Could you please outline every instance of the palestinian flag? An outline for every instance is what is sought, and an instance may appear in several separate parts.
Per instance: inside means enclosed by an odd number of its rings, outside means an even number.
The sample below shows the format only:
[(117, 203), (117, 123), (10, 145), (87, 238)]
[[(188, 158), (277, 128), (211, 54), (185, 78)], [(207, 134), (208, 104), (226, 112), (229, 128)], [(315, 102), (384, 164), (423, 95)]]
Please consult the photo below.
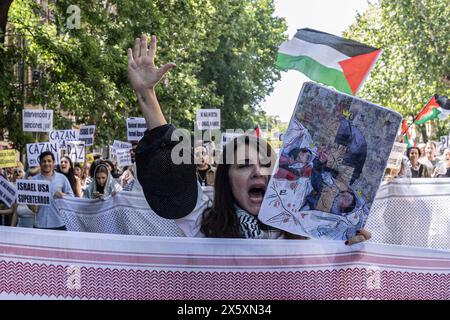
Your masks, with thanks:
[(258, 124), (257, 126), (255, 126), (254, 130), (255, 132), (255, 136), (259, 138), (261, 137), (261, 130)]
[(374, 65), (381, 53), (381, 49), (374, 48), (355, 41), (346, 39), (330, 34), (306, 28), (304, 29), (299, 29), (293, 39), (282, 43), (277, 54), (276, 67), (281, 70), (285, 70), (292, 69), (300, 71), (313, 80), (333, 87), (340, 91), (350, 94), (355, 95), (361, 87), (365, 79)]
[(437, 94), (435, 94), (415, 119), (414, 124), (422, 124), (430, 120), (437, 119), (444, 120), (448, 118), (450, 114), (450, 102), (446, 96), (440, 96)]
[(409, 127), (405, 119), (403, 119), (402, 122), (402, 132), (404, 133), (403, 136), (404, 143), (407, 144), (408, 148), (413, 146), (413, 140), (411, 139), (411, 135), (409, 131)]

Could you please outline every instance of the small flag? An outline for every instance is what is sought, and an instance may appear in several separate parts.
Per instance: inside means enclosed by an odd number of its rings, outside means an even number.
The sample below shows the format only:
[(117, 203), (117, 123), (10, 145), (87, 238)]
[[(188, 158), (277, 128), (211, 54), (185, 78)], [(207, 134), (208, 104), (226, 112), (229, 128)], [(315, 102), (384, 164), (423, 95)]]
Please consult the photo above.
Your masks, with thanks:
[(358, 92), (367, 76), (381, 53), (381, 49), (374, 48), (352, 40), (346, 39), (330, 34), (306, 28), (304, 29), (299, 29), (293, 39), (283, 42), (279, 48), (276, 63), (276, 67), (281, 70), (295, 69), (303, 73), (313, 80), (333, 87), (340, 91), (354, 95)]
[(450, 115), (450, 102), (446, 96), (440, 96), (436, 93), (422, 110), (416, 117), (414, 123), (417, 124), (422, 124), (430, 120), (437, 119), (443, 120), (447, 119)]
[(407, 144), (408, 148), (413, 146), (413, 145), (411, 137), (409, 130), (409, 127), (405, 119), (403, 119), (402, 122), (402, 126), (403, 138), (404, 143)]
[(261, 137), (261, 131), (259, 125), (258, 125), (254, 128), (255, 132), (255, 136), (259, 138)]

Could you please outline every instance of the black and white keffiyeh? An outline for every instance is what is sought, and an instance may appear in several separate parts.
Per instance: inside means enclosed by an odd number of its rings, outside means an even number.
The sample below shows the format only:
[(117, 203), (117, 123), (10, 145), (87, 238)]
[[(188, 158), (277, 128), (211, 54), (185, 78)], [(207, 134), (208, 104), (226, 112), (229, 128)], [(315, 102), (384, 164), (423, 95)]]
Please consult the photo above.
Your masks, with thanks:
[(250, 214), (235, 204), (235, 210), (239, 220), (241, 237), (245, 238), (254, 239), (277, 239), (282, 237), (283, 233), (281, 230), (270, 227), (262, 223), (254, 216)]

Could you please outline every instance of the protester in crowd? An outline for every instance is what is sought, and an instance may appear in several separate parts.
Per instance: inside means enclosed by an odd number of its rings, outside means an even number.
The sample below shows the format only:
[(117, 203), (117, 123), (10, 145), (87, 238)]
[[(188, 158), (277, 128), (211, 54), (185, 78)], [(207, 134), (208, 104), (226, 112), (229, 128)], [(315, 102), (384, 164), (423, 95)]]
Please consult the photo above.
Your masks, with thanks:
[(436, 167), (436, 168), (433, 174), (433, 177), (437, 177), (442, 178), (450, 177), (450, 148), (445, 148), (443, 154), (443, 160), (440, 161)]
[[(24, 227), (29, 228), (33, 228), (34, 225), (35, 215), (31, 209), (27, 205), (21, 204), (15, 204), (14, 212), (12, 217), (11, 226)], [(31, 179), (40, 172), (39, 166), (35, 168), (32, 168), (28, 171), (26, 179)], [(19, 175), (17, 179), (22, 179), (25, 175)]]
[[(218, 165), (216, 174), (214, 200), (211, 207), (207, 197), (203, 196), (196, 175), (196, 166), (192, 164), (175, 165), (171, 159), (171, 152), (176, 143), (171, 140), (171, 135), (175, 129), (172, 125), (168, 125), (160, 108), (154, 88), (168, 71), (176, 65), (167, 64), (160, 68), (155, 68), (154, 61), (156, 49), (156, 37), (152, 35), (150, 47), (147, 47), (147, 39), (144, 35), (139, 39), (135, 39), (134, 50), (128, 49), (128, 73), (131, 85), (137, 96), (140, 107), (146, 121), (148, 130), (139, 143), (136, 156), (139, 180), (142, 184), (147, 201), (153, 210), (162, 217), (174, 219), (187, 236), (199, 237), (282, 238), (285, 232), (264, 225), (257, 218), (269, 179), (269, 168), (273, 163), (274, 152), (262, 139), (247, 135), (236, 138), (226, 145), (223, 152), (223, 162)], [(351, 244), (369, 239), (371, 234), (362, 229), (355, 237), (346, 243)], [(235, 157), (227, 160), (227, 151), (233, 148)]]
[(420, 159), (425, 158), (422, 160), (425, 160), (426, 156), (426, 148), (427, 144), (423, 142), (422, 143), (418, 143), (417, 147), (419, 148), (421, 156), (420, 155)]
[(82, 168), (82, 171), (80, 179), (81, 187), (83, 194), (84, 192), (84, 191), (90, 183), (91, 183), (92, 179), (89, 174), (89, 171), (91, 167), (91, 164), (87, 162), (85, 162)]
[(419, 162), (427, 166), (429, 170), (430, 173), (433, 173), (439, 161), (439, 160), (436, 156), (436, 145), (434, 142), (430, 141), (426, 143), (426, 156), (420, 159)]
[(72, 188), (73, 194), (74, 192), (75, 197), (82, 197), (82, 191), (80, 178), (75, 175), (73, 163), (71, 159), (67, 156), (62, 156), (64, 157), (61, 157), (59, 168), (56, 170), (60, 173), (64, 174), (68, 180)]
[(73, 197), (74, 195), (72, 188), (67, 178), (62, 174), (54, 171), (55, 159), (53, 153), (49, 151), (42, 152), (38, 158), (40, 166), (40, 173), (33, 177), (33, 180), (46, 180), (50, 182), (50, 191), (52, 195), (49, 206), (30, 205), (29, 207), (36, 215), (34, 228), (61, 230), (67, 230), (65, 225), (58, 213), (58, 207), (57, 209), (55, 198), (61, 198), (64, 196), (68, 196)]
[(120, 179), (118, 178), (122, 175), (118, 172), (118, 168), (117, 167), (112, 160), (108, 159), (106, 159), (102, 161), (104, 162), (102, 163), (106, 164), (109, 169), (111, 174), (114, 179)]
[(215, 177), (215, 168), (210, 165), (210, 158), (208, 153), (208, 149), (203, 145), (202, 145), (195, 148), (194, 151), (195, 162), (197, 166), (197, 177), (199, 182), (201, 186), (213, 186)]
[(82, 165), (78, 162), (74, 164), (74, 175), (80, 179), (81, 179), (82, 175), (82, 170), (83, 172)]
[(419, 160), (421, 156), (421, 150), (417, 147), (411, 147), (407, 149), (407, 156), (410, 162), (410, 166), (411, 174), (412, 178), (427, 178), (431, 177), (430, 171), (428, 167), (425, 165), (419, 162)]
[(123, 173), (119, 179), (120, 183), (123, 187), (123, 191), (138, 192), (142, 192), (142, 187), (137, 179), (137, 170), (135, 160), (136, 160), (135, 156), (138, 143), (138, 142), (133, 141), (131, 150), (130, 150), (132, 165), (125, 169)]
[(118, 192), (122, 190), (121, 186), (118, 184), (112, 176), (109, 169), (105, 163), (99, 163), (95, 168), (93, 181), (87, 187), (84, 192), (84, 197), (86, 198), (95, 199), (99, 198), (103, 200), (110, 195), (113, 196)]

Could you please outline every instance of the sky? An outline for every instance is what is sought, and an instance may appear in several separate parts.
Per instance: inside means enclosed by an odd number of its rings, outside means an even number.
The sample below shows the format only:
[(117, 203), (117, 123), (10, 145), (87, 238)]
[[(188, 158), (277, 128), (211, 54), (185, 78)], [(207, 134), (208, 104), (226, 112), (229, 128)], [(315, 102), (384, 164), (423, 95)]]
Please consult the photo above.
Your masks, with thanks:
[[(281, 17), (285, 17), (288, 27), (289, 40), (295, 35), (297, 29), (306, 27), (333, 34), (340, 36), (345, 29), (356, 21), (356, 16), (357, 12), (362, 13), (367, 9), (368, 5), (367, 0), (275, 0), (275, 16)], [(267, 96), (261, 106), (270, 115), (278, 115), (283, 122), (288, 122), (290, 119), (301, 88), (304, 81), (310, 80), (298, 71), (291, 70), (286, 72), (281, 72), (281, 80), (276, 83), (274, 90), (269, 96)]]

